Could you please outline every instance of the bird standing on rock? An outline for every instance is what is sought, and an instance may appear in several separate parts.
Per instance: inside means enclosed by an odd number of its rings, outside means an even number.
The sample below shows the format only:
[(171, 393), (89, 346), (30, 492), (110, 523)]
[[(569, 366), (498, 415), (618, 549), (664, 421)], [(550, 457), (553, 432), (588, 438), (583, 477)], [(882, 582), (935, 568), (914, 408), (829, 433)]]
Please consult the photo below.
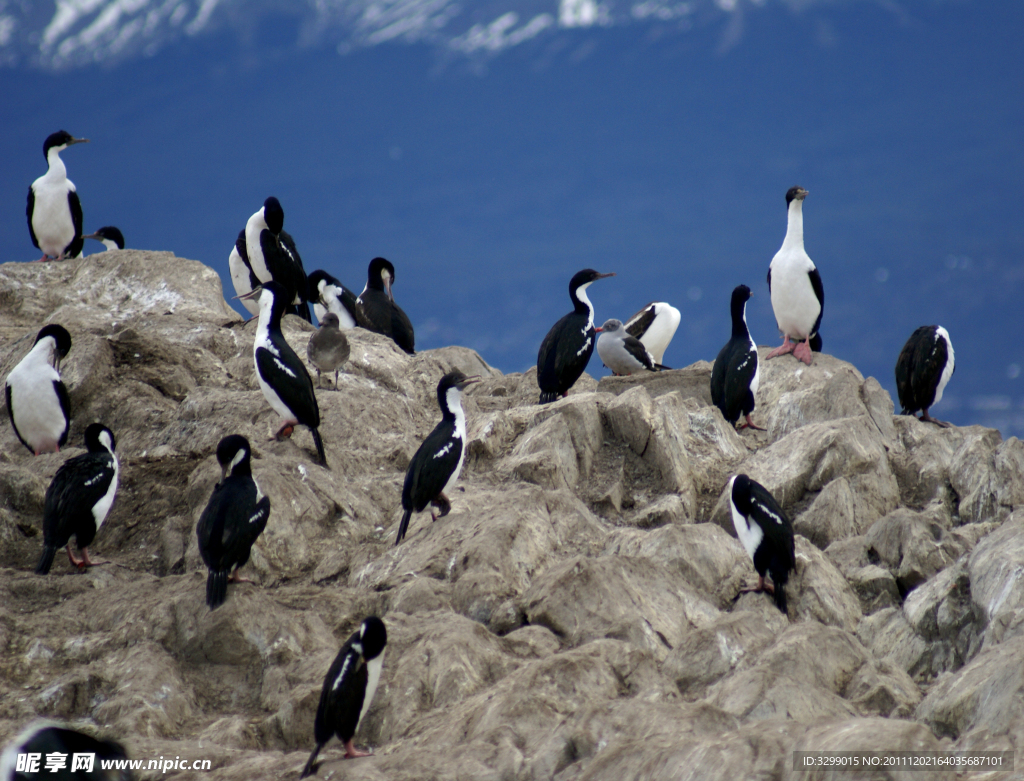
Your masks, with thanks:
[(259, 315), (259, 302), (254, 298), (248, 296), (260, 285), (260, 281), (253, 270), (248, 257), (245, 230), (239, 232), (234, 246), (229, 256), (229, 271), (237, 297), (253, 317)]
[[(48, 487), (45, 497), (43, 524), (44, 547), (36, 569), (36, 574), (45, 575), (50, 571), (57, 549), (66, 546), (71, 565), (83, 570), (104, 562), (90, 560), (88, 549), (108, 514), (114, 500), (118, 485), (119, 466), (115, 451), (116, 444), (112, 430), (98, 423), (93, 423), (85, 431), (87, 453), (70, 459), (61, 466)], [(73, 534), (76, 539), (76, 545), (82, 553), (82, 560), (76, 559), (71, 550), (70, 538)]]
[(5, 384), (7, 408), (16, 436), (35, 455), (47, 452), (57, 452), (67, 441), (71, 413), (68, 393), (59, 373), (60, 360), (71, 350), (71, 336), (61, 325), (51, 324), (42, 328), (37, 335), (33, 348), (8, 375)]
[(252, 215), (247, 222), (245, 230), (247, 259), (250, 267), (261, 284), (273, 281), (279, 284), (288, 295), (286, 305), (292, 308), (291, 312), (311, 323), (311, 317), (308, 305), (308, 281), (293, 238), (283, 230), (284, 218), (283, 208), (276, 197), (271, 196), (266, 199), (263, 207)]
[(335, 388), (337, 389), (339, 367), (349, 358), (350, 348), (346, 334), (340, 330), (338, 316), (332, 312), (326, 312), (320, 322), (320, 328), (312, 334), (307, 344), (307, 358), (317, 371), (317, 387), (320, 387), (321, 372), (334, 372)]
[(356, 319), (358, 325), (368, 330), (388, 336), (404, 351), (409, 354), (415, 354), (415, 339), (413, 327), (407, 315), (394, 301), (392, 289), (395, 278), (395, 269), (391, 262), (378, 256), (369, 263), (366, 285), (356, 301)]
[(73, 144), (86, 143), (90, 139), (76, 138), (62, 130), (47, 136), (43, 149), (48, 165), (48, 172), (35, 180), (29, 188), (26, 210), (31, 239), (34, 246), (43, 252), (40, 262), (49, 259), (61, 260), (77, 257), (81, 252), (84, 243), (82, 235), (83, 213), (75, 185), (67, 178), (65, 166), (59, 153)]
[(439, 509), (437, 517), (431, 510), (432, 521), (449, 514), (452, 504), (445, 494), (458, 479), (464, 462), (466, 442), (466, 423), (461, 401), (461, 393), (468, 385), (481, 381), (479, 376), (467, 376), (456, 369), (443, 376), (437, 387), (437, 397), (443, 418), (423, 442), (411, 460), (404, 483), (402, 497), (403, 514), (396, 539), (396, 547), (405, 536), (412, 513), (423, 511), (429, 504)]
[[(767, 489), (743, 473), (733, 477), (729, 484), (731, 517), (738, 537), (753, 562), (759, 576), (757, 588), (740, 590), (742, 592), (767, 592), (772, 594), (776, 605), (783, 613), (787, 612), (785, 588), (789, 575), (795, 569), (795, 545), (793, 528), (790, 520)], [(772, 584), (765, 583), (765, 574), (771, 575)]]
[(357, 296), (334, 277), (322, 270), (316, 270), (308, 276), (310, 299), (313, 303), (314, 313), (320, 323), (328, 311), (334, 313), (338, 318), (341, 330), (347, 330), (357, 327)]
[(662, 364), (664, 354), (674, 335), (681, 319), (680, 311), (666, 302), (654, 302), (647, 305), (628, 320), (625, 325), (626, 332), (639, 339), (651, 354), (655, 364)]
[(641, 341), (627, 333), (620, 320), (610, 318), (599, 328), (594, 330), (600, 334), (597, 340), (597, 351), (604, 365), (616, 375), (625, 376), (646, 371), (656, 371), (657, 367), (653, 358)]
[(751, 422), (750, 415), (755, 405), (755, 398), (759, 385), (759, 365), (757, 347), (749, 333), (745, 318), (745, 307), (752, 293), (746, 285), (739, 285), (733, 291), (731, 301), (732, 336), (722, 348), (716, 358), (711, 375), (710, 388), (713, 403), (719, 408), (727, 421), (734, 425), (742, 414), (746, 421), (740, 428), (762, 429)]
[(324, 681), (314, 723), (315, 747), (301, 774), (300, 779), (314, 774), (318, 754), (335, 734), (345, 746), (345, 759), (369, 756), (370, 752), (359, 751), (353, 744), (353, 737), (371, 705), (379, 683), (387, 640), (386, 626), (377, 616), (371, 616), (364, 620), (359, 629), (348, 638), (330, 667)]
[(594, 325), (594, 309), (585, 291), (597, 279), (615, 276), (614, 273), (600, 273), (592, 269), (584, 269), (573, 276), (569, 285), (570, 298), (574, 306), (574, 310), (560, 319), (548, 332), (539, 348), (537, 381), (541, 392), (539, 400), (540, 404), (552, 402), (565, 395), (583, 373), (595, 349), (597, 330)]
[(784, 338), (783, 344), (769, 353), (766, 360), (790, 353), (808, 365), (813, 364), (812, 352), (821, 352), (822, 342), (819, 331), (823, 311), (824, 293), (820, 274), (804, 249), (802, 203), (809, 192), (795, 185), (786, 194), (788, 213), (787, 232), (782, 246), (771, 262), (767, 278), (772, 304), (778, 327)]
[(940, 402), (945, 387), (955, 370), (955, 356), (948, 333), (942, 326), (933, 325), (917, 328), (904, 346), (898, 358), (895, 371), (898, 395), (903, 415), (914, 415), (919, 410), (923, 411), (920, 421), (932, 423), (941, 427), (949, 427), (948, 423), (931, 418), (927, 409)]
[(327, 466), (325, 452), (319, 430), (320, 414), (312, 381), (302, 361), (286, 341), (281, 329), (281, 319), (291, 300), (291, 294), (275, 281), (263, 284), (247, 296), (259, 301), (259, 317), (254, 345), (254, 361), (259, 385), (268, 403), (282, 417), (283, 423), (273, 438), (290, 437), (295, 425), (305, 425), (310, 429), (321, 465)]
[(215, 488), (198, 522), (196, 530), (200, 554), (209, 571), (206, 592), (206, 603), (212, 611), (226, 601), (228, 582), (252, 582), (237, 575), (238, 570), (248, 562), (252, 547), (267, 525), (270, 509), (270, 499), (264, 496), (252, 475), (250, 442), (242, 435), (230, 435), (221, 440), (217, 448), (217, 458), (222, 470), (222, 479)]

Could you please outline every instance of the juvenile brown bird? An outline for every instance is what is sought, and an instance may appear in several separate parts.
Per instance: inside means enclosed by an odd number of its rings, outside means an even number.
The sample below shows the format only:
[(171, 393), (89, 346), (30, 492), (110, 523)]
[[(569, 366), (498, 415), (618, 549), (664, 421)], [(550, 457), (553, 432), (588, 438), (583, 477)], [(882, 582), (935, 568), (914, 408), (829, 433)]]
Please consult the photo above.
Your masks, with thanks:
[(320, 322), (320, 328), (311, 336), (307, 345), (307, 358), (317, 371), (317, 387), (320, 387), (320, 378), (321, 372), (334, 372), (335, 378), (335, 388), (337, 388), (339, 367), (348, 359), (350, 353), (350, 347), (346, 336), (340, 328), (340, 318), (335, 314), (328, 311)]

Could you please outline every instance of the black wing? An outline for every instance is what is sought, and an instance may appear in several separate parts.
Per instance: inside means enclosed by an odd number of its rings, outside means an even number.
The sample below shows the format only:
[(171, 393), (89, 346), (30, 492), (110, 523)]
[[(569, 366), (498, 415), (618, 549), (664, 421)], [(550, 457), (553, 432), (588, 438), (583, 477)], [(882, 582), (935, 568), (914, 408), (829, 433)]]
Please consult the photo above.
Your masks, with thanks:
[(404, 351), (409, 354), (415, 354), (415, 339), (413, 327), (410, 320), (404, 311), (396, 304), (392, 304), (392, 322), (391, 327), (393, 341)]
[(711, 381), (711, 391), (713, 403), (721, 410), (725, 419), (731, 423), (735, 423), (741, 415), (749, 414), (754, 409), (754, 399), (750, 386), (757, 371), (757, 353), (751, 350), (749, 341), (731, 340), (722, 349), (715, 361)]
[(295, 415), (298, 422), (311, 428), (318, 428), (320, 424), (319, 410), (312, 381), (304, 365), (290, 348), (278, 358), (265, 348), (260, 347), (255, 350), (255, 361), (257, 369), (263, 377), (274, 377), (273, 388), (282, 401)]
[(586, 317), (573, 312), (563, 317), (555, 324), (544, 338), (538, 354), (538, 384), (542, 392), (542, 396), (560, 395), (568, 391), (584, 372), (594, 351), (596, 343), (596, 333), (592, 328), (584, 334), (583, 329), (587, 322)]
[(360, 652), (353, 647), (360, 637), (356, 631), (344, 644), (329, 669), (325, 679), (314, 723), (314, 737), (317, 745), (323, 745), (335, 734), (344, 742), (354, 735), (362, 709), (368, 677), (367, 668)]
[(108, 453), (87, 453), (68, 460), (57, 472), (46, 491), (43, 522), (44, 543), (55, 548), (64, 547), (74, 533), (79, 548), (89, 546), (96, 531), (95, 519), (92, 513), (93, 506), (106, 494), (115, 475), (112, 456)]
[[(323, 279), (328, 286), (332, 286), (341, 293), (336, 296), (341, 306), (348, 314), (353, 324), (358, 323), (357, 307), (357, 295), (346, 287), (338, 280), (323, 270), (314, 272), (310, 277), (316, 276)], [(330, 309), (328, 302), (319, 295), (319, 291), (314, 283), (310, 282), (309, 289), (311, 297), (326, 308)]]
[(289, 234), (283, 231), (278, 238), (268, 230), (264, 229), (260, 235), (261, 247), (267, 267), (272, 279), (282, 285), (290, 295), (289, 304), (304, 304), (308, 299), (307, 282), (301, 259)]
[(632, 335), (627, 335), (623, 340), (624, 346), (628, 353), (641, 363), (644, 367), (651, 371), (655, 371), (655, 366), (652, 357), (640, 340)]
[(627, 322), (625, 326), (627, 333), (636, 338), (641, 339), (655, 319), (656, 315), (654, 304), (657, 302), (651, 302), (631, 317)]
[(901, 351), (896, 367), (897, 390), (903, 414), (911, 414), (929, 407), (934, 399), (935, 391), (948, 358), (948, 353), (945, 341), (937, 337), (937, 326), (922, 326), (914, 331)]
[(769, 289), (769, 294), (771, 291), (771, 268), (769, 267), (767, 274), (767, 281)]
[(71, 415), (71, 405), (68, 392), (63, 382), (59, 380), (53, 381), (54, 390), (58, 398), (65, 422), (64, 430), (58, 442), (58, 446), (62, 447), (66, 444), (69, 432)]
[(75, 231), (75, 235), (72, 241), (65, 249), (65, 257), (70, 258), (78, 257), (81, 253), (84, 246), (83, 229), (83, 214), (82, 209), (78, 195), (75, 190), (68, 191), (68, 198), (69, 206)]
[(788, 574), (795, 566), (795, 542), (792, 524), (788, 516), (782, 509), (771, 494), (759, 483), (751, 480), (751, 501), (750, 516), (761, 528), (767, 545), (762, 543), (755, 555), (755, 567), (762, 576), (765, 571), (769, 572), (776, 586), (780, 587), (788, 580)]
[(249, 559), (251, 547), (266, 528), (270, 510), (270, 497), (263, 497), (257, 502), (257, 488), (251, 477), (237, 476), (228, 478), (214, 489), (213, 493), (197, 524), (197, 536), (201, 555), (208, 568), (215, 571), (224, 571), (243, 566)]
[(25, 440), (20, 433), (16, 425), (13, 411), (12, 400), (12, 390), (10, 384), (5, 384), (7, 410), (10, 418), (12, 427), (17, 437), (28, 450), (34, 453), (33, 448)]
[(461, 439), (453, 436), (455, 429), (453, 422), (442, 420), (426, 438), (411, 460), (403, 488), (402, 499), (403, 508), (407, 510), (421, 511), (442, 492), (449, 479), (457, 467), (462, 453), (463, 443)]
[(258, 278), (253, 271), (248, 255), (245, 234), (245, 230), (242, 229), (237, 238), (235, 248), (249, 273), (250, 290), (255, 290), (261, 284)]
[(34, 208), (34, 191), (30, 185), (28, 193), (26, 213), (28, 221), (28, 225), (32, 242), (35, 247), (41, 249), (32, 224), (32, 219)]
[[(821, 322), (824, 309), (824, 296), (823, 285), (817, 268), (812, 268), (808, 273), (809, 278), (814, 292), (820, 306), (819, 314), (812, 329), (812, 335), (817, 333), (820, 327)], [(819, 340), (818, 352), (821, 346)]]

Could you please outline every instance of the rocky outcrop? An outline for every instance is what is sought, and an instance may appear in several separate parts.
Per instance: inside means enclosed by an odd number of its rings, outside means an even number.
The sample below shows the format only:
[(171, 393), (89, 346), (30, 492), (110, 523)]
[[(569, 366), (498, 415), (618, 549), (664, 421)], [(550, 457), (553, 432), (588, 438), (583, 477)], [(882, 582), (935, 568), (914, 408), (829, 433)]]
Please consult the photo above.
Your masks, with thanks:
[[(351, 356), (336, 384), (317, 391), (330, 471), (316, 464), (310, 434), (301, 428), (286, 442), (267, 440), (278, 424), (257, 385), (251, 357), (255, 329), (226, 305), (217, 276), (202, 264), (163, 253), (112, 251), (73, 262), (0, 266), (0, 372), (7, 375), (45, 322), (64, 324), (75, 343), (62, 368), (74, 409), (69, 446), (62, 453), (31, 457), (6, 425), (0, 437), (0, 733), (5, 741), (37, 716), (59, 719), (122, 741), (133, 757), (177, 756), (212, 760), (211, 779), (296, 778), (312, 746), (312, 723), (323, 677), (339, 646), (367, 614), (382, 615), (390, 634), (381, 686), (356, 739), (377, 754), (351, 762), (328, 746), (318, 775), (370, 780), (439, 779), (592, 780), (703, 778), (791, 777), (794, 750), (1019, 750), (1024, 747), (1021, 673), (1024, 657), (1024, 444), (979, 427), (942, 429), (894, 414), (891, 400), (874, 379), (826, 354), (807, 367), (786, 356), (763, 364), (754, 419), (768, 431), (735, 431), (709, 401), (710, 363), (632, 377), (581, 378), (566, 399), (539, 407), (535, 371), (504, 376), (471, 350), (453, 346), (408, 356), (386, 338), (357, 329), (349, 334)], [(117, 500), (92, 549), (112, 562), (79, 575), (60, 559), (49, 577), (35, 576), (45, 487), (94, 420), (114, 429), (123, 471)], [(194, 528), (219, 474), (213, 451), (222, 435), (238, 432), (254, 443), (253, 476), (272, 501), (271, 519), (245, 570), (257, 583), (232, 585), (221, 609), (208, 611)], [(484, 377), (464, 398), (469, 428), (465, 469), (445, 518), (415, 515), (403, 545), (394, 547), (405, 468), (438, 418), (435, 383), (453, 368)], [(768, 486), (795, 523), (797, 564), (788, 586), (788, 616), (764, 594), (742, 593), (757, 577), (733, 530), (724, 487), (739, 470)], [(287, 316), (283, 332), (300, 356), (313, 327)], [(186, 771), (142, 777), (189, 778)]]

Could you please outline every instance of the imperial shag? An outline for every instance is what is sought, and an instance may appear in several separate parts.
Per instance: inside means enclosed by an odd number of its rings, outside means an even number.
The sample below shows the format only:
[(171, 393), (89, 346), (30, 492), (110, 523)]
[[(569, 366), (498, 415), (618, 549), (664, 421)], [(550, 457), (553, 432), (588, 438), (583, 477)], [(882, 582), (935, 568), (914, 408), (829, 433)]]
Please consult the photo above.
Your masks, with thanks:
[(324, 681), (314, 723), (315, 747), (300, 777), (304, 778), (314, 774), (319, 753), (335, 734), (344, 744), (346, 758), (369, 756), (369, 752), (360, 751), (353, 745), (353, 737), (371, 705), (379, 683), (387, 640), (386, 626), (378, 617), (372, 616), (364, 620), (359, 629), (348, 638), (330, 667)]
[(551, 328), (541, 344), (538, 356), (538, 383), (541, 393), (540, 404), (551, 402), (563, 397), (583, 373), (595, 349), (596, 331), (594, 324), (594, 309), (585, 291), (596, 280), (616, 275), (612, 273), (603, 274), (591, 269), (585, 269), (574, 275), (569, 284), (569, 294), (575, 310), (564, 316)]
[(321, 322), (328, 311), (333, 312), (338, 318), (341, 330), (348, 330), (357, 326), (357, 296), (334, 277), (322, 270), (317, 270), (308, 275), (308, 283), (310, 298), (313, 303), (314, 311), (317, 321)]
[(225, 602), (228, 582), (252, 582), (237, 575), (238, 570), (248, 562), (252, 547), (267, 525), (270, 509), (270, 499), (264, 496), (252, 475), (250, 442), (242, 435), (230, 435), (221, 439), (217, 449), (217, 458), (222, 470), (222, 479), (215, 488), (199, 520), (196, 530), (200, 555), (209, 570), (206, 591), (206, 601), (211, 611)]
[(83, 239), (93, 239), (101, 242), (104, 246), (104, 251), (119, 249), (122, 250), (125, 248), (125, 241), (122, 233), (116, 226), (103, 226), (94, 233), (83, 236)]
[[(795, 567), (795, 545), (793, 528), (790, 520), (767, 489), (744, 474), (733, 476), (729, 483), (731, 515), (737, 535), (754, 564), (759, 576), (757, 588), (742, 590), (757, 592), (767, 591), (772, 594), (776, 605), (783, 613), (787, 612), (785, 586), (791, 573)], [(765, 583), (765, 574), (771, 575), (772, 584)]]
[(311, 323), (311, 318), (308, 305), (308, 283), (301, 259), (291, 236), (283, 230), (284, 213), (280, 203), (276, 197), (270, 197), (265, 200), (264, 206), (250, 217), (245, 228), (247, 259), (252, 270), (261, 284), (273, 281), (279, 284), (287, 294), (286, 304), (291, 314), (296, 314)]
[(366, 285), (356, 302), (356, 319), (358, 325), (368, 330), (388, 336), (404, 351), (409, 354), (415, 354), (415, 338), (412, 324), (405, 312), (394, 302), (392, 288), (395, 278), (395, 268), (388, 260), (379, 257), (373, 259), (369, 265)]
[(42, 250), (43, 256), (38, 260), (75, 258), (80, 254), (84, 243), (82, 234), (83, 216), (80, 201), (74, 184), (67, 178), (65, 165), (60, 157), (60, 152), (72, 145), (88, 142), (88, 139), (74, 137), (62, 130), (48, 136), (44, 143), (43, 152), (48, 164), (48, 172), (35, 180), (29, 188), (26, 211), (31, 239), (34, 246)]
[(464, 462), (466, 443), (466, 423), (461, 401), (461, 392), (469, 385), (481, 380), (478, 376), (466, 376), (457, 370), (444, 375), (437, 386), (437, 397), (443, 418), (423, 442), (411, 460), (404, 483), (402, 497), (403, 514), (396, 539), (397, 546), (405, 536), (412, 513), (423, 511), (429, 504), (439, 509), (437, 517), (431, 510), (432, 521), (447, 515), (452, 504), (445, 494), (458, 479)]
[(931, 418), (927, 410), (940, 401), (945, 387), (955, 370), (955, 357), (948, 332), (941, 326), (933, 325), (917, 328), (904, 346), (898, 358), (895, 371), (898, 395), (903, 415), (913, 415), (918, 411), (922, 411), (921, 420), (945, 427), (950, 424)]
[(819, 331), (823, 311), (824, 293), (820, 274), (804, 249), (802, 203), (808, 192), (800, 187), (792, 187), (786, 194), (788, 214), (787, 232), (782, 246), (771, 262), (767, 278), (772, 304), (778, 327), (784, 338), (783, 344), (769, 353), (765, 360), (790, 353), (810, 366), (812, 362), (812, 351), (820, 352), (822, 343)]
[(6, 380), (6, 399), (8, 412), (15, 432), (21, 442), (35, 455), (47, 452), (57, 452), (67, 441), (71, 413), (68, 393), (59, 373), (60, 360), (66, 357), (71, 347), (71, 336), (61, 325), (49, 324), (39, 331), (32, 349), (10, 373)]
[(763, 431), (751, 421), (750, 415), (755, 405), (755, 398), (759, 384), (759, 365), (757, 347), (749, 333), (745, 318), (746, 303), (752, 295), (747, 285), (739, 285), (733, 291), (731, 301), (732, 334), (730, 340), (722, 347), (714, 363), (710, 384), (712, 400), (728, 422), (735, 424), (742, 414), (746, 422), (739, 428), (749, 427)]

